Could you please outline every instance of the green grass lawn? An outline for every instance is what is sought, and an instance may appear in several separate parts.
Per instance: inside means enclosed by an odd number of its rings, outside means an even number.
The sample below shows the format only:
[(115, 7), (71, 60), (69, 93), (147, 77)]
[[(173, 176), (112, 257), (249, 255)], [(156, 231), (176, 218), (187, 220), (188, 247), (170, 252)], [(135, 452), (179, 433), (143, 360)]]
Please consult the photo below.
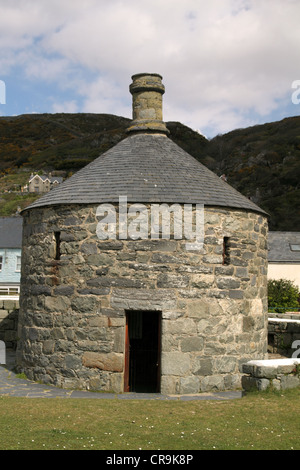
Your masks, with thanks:
[(223, 401), (208, 400), (202, 401), (118, 400), (76, 399), (41, 399), (0, 397), (0, 450), (18, 449), (23, 450), (94, 450), (247, 450), (300, 450), (300, 389), (281, 392), (252, 393), (240, 399)]

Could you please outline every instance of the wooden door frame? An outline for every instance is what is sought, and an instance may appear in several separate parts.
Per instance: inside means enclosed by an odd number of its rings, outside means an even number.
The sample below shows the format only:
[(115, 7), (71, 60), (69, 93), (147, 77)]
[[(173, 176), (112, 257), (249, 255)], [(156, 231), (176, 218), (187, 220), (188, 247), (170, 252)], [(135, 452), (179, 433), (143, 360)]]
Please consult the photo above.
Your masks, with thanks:
[(130, 342), (129, 335), (128, 320), (129, 316), (127, 310), (125, 313), (126, 317), (125, 330), (125, 354), (124, 375), (124, 392), (129, 392), (129, 377), (130, 351)]
[(158, 358), (157, 377), (157, 393), (160, 393), (161, 385), (161, 360), (162, 340), (162, 311), (157, 311), (158, 319)]
[[(129, 325), (129, 314), (135, 310), (127, 310), (125, 312), (125, 348), (124, 371), (124, 392), (130, 392), (129, 378), (130, 356), (130, 348)], [(161, 379), (161, 361), (162, 339), (162, 311), (152, 311), (154, 313), (157, 315), (158, 323), (158, 356), (157, 379), (157, 392), (160, 393)], [(149, 310), (137, 310), (135, 311), (144, 312), (152, 312)]]

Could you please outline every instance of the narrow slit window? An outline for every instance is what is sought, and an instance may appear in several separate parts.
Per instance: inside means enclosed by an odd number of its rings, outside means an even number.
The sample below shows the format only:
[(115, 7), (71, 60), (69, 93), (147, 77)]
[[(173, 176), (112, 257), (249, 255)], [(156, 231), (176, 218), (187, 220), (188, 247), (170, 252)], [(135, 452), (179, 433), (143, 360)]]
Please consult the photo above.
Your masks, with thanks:
[(54, 231), (55, 243), (55, 260), (60, 260), (61, 252), (60, 250), (61, 238), (60, 239), (61, 232), (57, 232), (59, 231), (55, 232)]
[(223, 265), (229, 265), (230, 263), (230, 238), (228, 237), (224, 237), (223, 240)]

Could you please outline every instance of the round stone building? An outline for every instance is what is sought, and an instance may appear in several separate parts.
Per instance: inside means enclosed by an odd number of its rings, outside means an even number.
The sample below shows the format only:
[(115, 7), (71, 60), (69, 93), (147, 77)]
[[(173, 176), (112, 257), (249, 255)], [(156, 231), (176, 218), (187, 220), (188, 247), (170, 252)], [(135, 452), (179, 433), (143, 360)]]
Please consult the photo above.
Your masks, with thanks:
[(267, 358), (267, 216), (263, 211), (170, 140), (162, 116), (162, 97), (165, 89), (159, 74), (140, 74), (132, 76), (133, 119), (126, 138), (23, 211), (23, 244), (17, 365), (30, 379), (66, 388), (113, 391), (158, 392), (169, 394), (193, 394), (207, 391), (235, 389), (241, 387), (241, 365), (249, 360)]

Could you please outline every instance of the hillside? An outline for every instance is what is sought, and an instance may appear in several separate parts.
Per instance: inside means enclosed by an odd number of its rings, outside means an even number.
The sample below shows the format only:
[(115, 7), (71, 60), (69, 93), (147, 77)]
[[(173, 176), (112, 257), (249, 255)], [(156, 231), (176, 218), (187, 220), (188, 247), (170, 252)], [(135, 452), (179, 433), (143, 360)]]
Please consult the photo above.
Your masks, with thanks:
[[(225, 173), (229, 184), (251, 199), (270, 214), (270, 230), (300, 231), (300, 116), (276, 122), (237, 130), (208, 140), (196, 132), (178, 122), (166, 122), (172, 140), (220, 176)], [(32, 171), (57, 172), (65, 176), (69, 176), (126, 137), (126, 130), (130, 120), (122, 117), (105, 114), (41, 114), (12, 117), (0, 117), (0, 215), (12, 215), (18, 206), (24, 208), (35, 196), (24, 196), (11, 191), (19, 191), (20, 187), (25, 184)]]
[(270, 214), (270, 229), (280, 231), (300, 231), (300, 117), (295, 117), (276, 122), (236, 130), (224, 135), (216, 137), (209, 142), (204, 150), (207, 157), (207, 162), (211, 169), (219, 174), (225, 173), (229, 184), (251, 199)]
[(131, 120), (120, 117), (104, 114), (100, 115), (94, 114), (39, 114), (35, 115), (24, 115), (16, 117), (8, 117), (0, 118), (0, 171), (9, 168), (26, 168), (49, 171), (54, 170), (77, 170), (91, 161), (120, 140), (124, 138), (126, 128)]

